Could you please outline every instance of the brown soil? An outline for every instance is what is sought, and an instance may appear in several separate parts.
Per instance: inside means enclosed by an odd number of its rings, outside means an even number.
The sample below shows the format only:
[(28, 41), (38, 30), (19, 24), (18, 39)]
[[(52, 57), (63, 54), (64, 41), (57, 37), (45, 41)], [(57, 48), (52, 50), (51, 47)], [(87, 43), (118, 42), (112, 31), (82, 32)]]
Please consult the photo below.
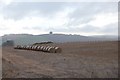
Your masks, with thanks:
[(52, 44), (48, 44), (46, 45), (58, 46), (62, 48), (62, 53), (50, 53), (38, 51), (24, 50), (15, 49), (12, 47), (3, 47), (2, 56), (2, 66), (3, 72), (2, 74), (3, 78), (117, 78), (118, 76), (118, 42), (72, 42), (70, 43)]

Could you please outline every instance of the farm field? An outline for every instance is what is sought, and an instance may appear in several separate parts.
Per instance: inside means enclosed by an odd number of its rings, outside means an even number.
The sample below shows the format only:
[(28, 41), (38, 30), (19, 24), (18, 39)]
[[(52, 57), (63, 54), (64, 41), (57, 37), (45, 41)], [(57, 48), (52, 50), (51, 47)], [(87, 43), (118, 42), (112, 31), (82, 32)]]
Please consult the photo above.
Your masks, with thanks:
[(61, 43), (45, 44), (47, 45), (58, 46), (62, 48), (62, 52), (60, 53), (50, 53), (38, 51), (24, 50), (15, 49), (12, 47), (7, 47), (7, 46), (2, 48), (2, 77), (5, 78), (117, 78), (118, 76), (118, 42), (112, 41), (105, 41), (103, 42), (75, 42)]

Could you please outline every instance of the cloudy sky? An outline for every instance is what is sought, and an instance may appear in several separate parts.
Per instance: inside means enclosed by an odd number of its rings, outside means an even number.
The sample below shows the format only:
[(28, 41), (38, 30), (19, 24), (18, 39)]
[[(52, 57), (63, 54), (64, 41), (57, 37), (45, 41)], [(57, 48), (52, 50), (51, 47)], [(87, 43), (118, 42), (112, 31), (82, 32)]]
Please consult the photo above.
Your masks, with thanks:
[(45, 34), (50, 32), (48, 31), (52, 31), (55, 33), (75, 34), (86, 35), (117, 35), (118, 33), (118, 3), (116, 2), (27, 2), (15, 2), (14, 0), (10, 0), (4, 1), (6, 0), (1, 0), (0, 5), (0, 36), (6, 34), (18, 34), (25, 33), (38, 35), (36, 34)]

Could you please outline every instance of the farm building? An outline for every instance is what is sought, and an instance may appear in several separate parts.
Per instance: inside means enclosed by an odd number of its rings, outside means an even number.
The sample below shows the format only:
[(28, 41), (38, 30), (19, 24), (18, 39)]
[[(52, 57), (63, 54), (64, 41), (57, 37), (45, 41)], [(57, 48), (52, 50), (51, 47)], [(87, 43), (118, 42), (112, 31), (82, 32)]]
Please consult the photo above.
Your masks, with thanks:
[(3, 46), (14, 46), (14, 41), (12, 40), (8, 40), (1, 45)]

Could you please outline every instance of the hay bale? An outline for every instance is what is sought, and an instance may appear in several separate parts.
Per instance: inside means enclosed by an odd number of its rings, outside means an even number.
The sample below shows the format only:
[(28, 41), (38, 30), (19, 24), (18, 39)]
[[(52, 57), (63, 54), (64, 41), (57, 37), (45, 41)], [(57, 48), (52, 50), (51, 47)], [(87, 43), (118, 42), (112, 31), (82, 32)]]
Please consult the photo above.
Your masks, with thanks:
[(51, 47), (49, 46), (44, 46), (43, 49), (44, 52), (48, 52), (48, 49)]
[(49, 51), (48, 50), (50, 46), (47, 46), (45, 50), (45, 51)]
[(41, 46), (40, 50), (43, 51), (44, 46)]
[(29, 46), (28, 49), (29, 51), (31, 48), (31, 46)]
[(24, 49), (27, 49), (27, 46), (25, 44)]
[(38, 51), (40, 51), (41, 46), (39, 46), (35, 49)]
[(38, 50), (38, 46), (39, 47), (37, 44), (36, 50)]
[(58, 47), (54, 47), (55, 51), (55, 53), (61, 53), (62, 51), (62, 49)]
[(39, 51), (40, 46), (37, 46), (36, 50)]
[(31, 50), (34, 50), (34, 47), (36, 46), (32, 46)]
[(30, 46), (29, 45), (28, 50), (31, 50), (32, 46)]
[(46, 46), (43, 46), (43, 47), (42, 51), (46, 51)]
[(35, 43), (32, 45), (37, 45), (46, 44), (50, 44), (54, 42), (49, 41), (47, 42), (45, 42)]
[(51, 53), (55, 53), (55, 49), (53, 47), (49, 47), (47, 51), (47, 52)]
[(19, 48), (20, 49), (23, 47), (20, 45)]
[(22, 46), (24, 45), (18, 45), (13, 48), (15, 49), (19, 49), (32, 50), (42, 51), (52, 53), (61, 53), (62, 51), (63, 50), (59, 47), (46, 46), (42, 46), (34, 45), (35, 46), (31, 45), (33, 46), (26, 45)]
[(23, 49), (24, 46), (23, 47), (21, 44), (20, 49)]
[(28, 46), (27, 49), (29, 50), (31, 46)]
[(24, 49), (24, 46), (21, 46), (22, 49)]
[(26, 49), (27, 46), (25, 45), (24, 44), (23, 49)]
[(17, 49), (20, 49), (21, 46), (19, 45), (17, 45)]
[(38, 46), (36, 44), (33, 49), (34, 50), (36, 50)]
[(29, 50), (30, 46), (28, 46), (30, 45), (26, 46), (26, 49)]
[(32, 50), (33, 46), (32, 47), (31, 45), (30, 50)]
[(36, 46), (32, 46), (31, 50), (35, 50), (37, 46), (35, 45)]
[(31, 46), (30, 50), (32, 50), (32, 47), (34, 46)]
[(22, 49), (23, 46), (22, 47), (20, 44), (19, 49)]
[(20, 45), (16, 45), (15, 47), (14, 45), (14, 49), (19, 49), (20, 47)]

